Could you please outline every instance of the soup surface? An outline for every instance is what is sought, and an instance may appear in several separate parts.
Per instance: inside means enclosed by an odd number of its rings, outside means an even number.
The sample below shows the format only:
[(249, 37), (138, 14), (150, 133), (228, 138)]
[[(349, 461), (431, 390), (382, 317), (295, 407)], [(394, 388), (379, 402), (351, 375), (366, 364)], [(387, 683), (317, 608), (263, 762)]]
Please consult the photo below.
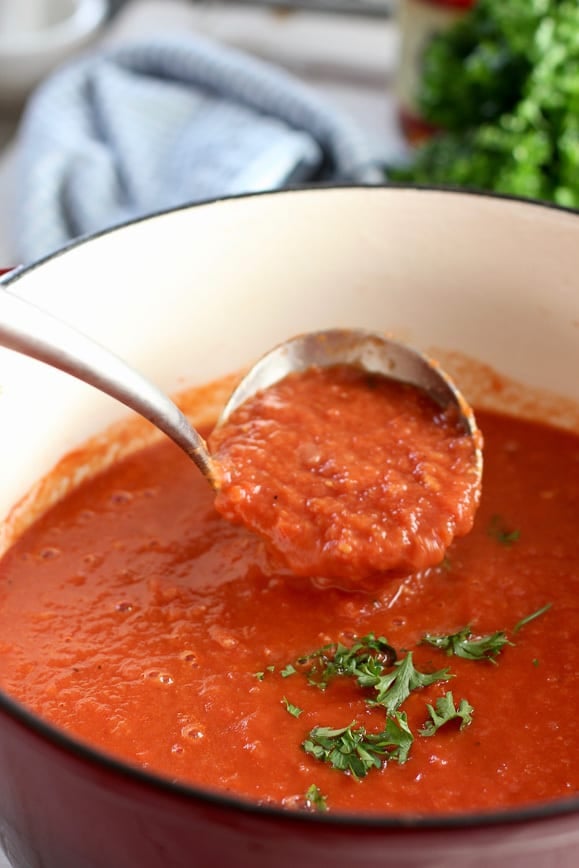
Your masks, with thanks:
[(452, 543), (442, 564), (419, 573), (378, 583), (373, 591), (341, 589), (323, 580), (301, 579), (270, 571), (261, 540), (217, 514), (207, 482), (173, 444), (161, 442), (125, 459), (68, 496), (26, 532), (0, 562), (0, 683), (5, 690), (48, 720), (97, 747), (168, 777), (291, 808), (374, 813), (438, 814), (525, 804), (578, 793), (579, 747), (576, 735), (579, 687), (579, 537), (576, 530), (579, 489), (579, 438), (571, 433), (482, 411), (476, 415), (485, 439), (485, 477), (481, 502), (472, 533)]

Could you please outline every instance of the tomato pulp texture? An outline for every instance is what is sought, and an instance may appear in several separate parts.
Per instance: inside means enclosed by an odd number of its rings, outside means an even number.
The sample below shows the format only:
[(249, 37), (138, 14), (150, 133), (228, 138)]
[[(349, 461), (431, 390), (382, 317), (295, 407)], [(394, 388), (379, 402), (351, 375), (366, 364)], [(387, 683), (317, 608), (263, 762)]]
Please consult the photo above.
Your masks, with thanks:
[(280, 562), (296, 575), (345, 579), (356, 584), (383, 572), (409, 573), (439, 563), (452, 539), (470, 531), (481, 492), (474, 438), (465, 433), (455, 408), (441, 410), (425, 392), (409, 385), (347, 365), (297, 372), (247, 400), (210, 439), (210, 445), (221, 472), (221, 484), (215, 507), (228, 519), (242, 523), (264, 536)]
[[(26, 532), (0, 562), (0, 682), (3, 688), (49, 721), (111, 754), (175, 779), (286, 807), (387, 814), (448, 813), (520, 805), (575, 794), (579, 784), (579, 749), (576, 733), (579, 660), (577, 625), (579, 602), (579, 542), (575, 526), (579, 493), (579, 438), (570, 433), (481, 411), (477, 416), (486, 440), (484, 490), (472, 533), (452, 543), (442, 564), (407, 577), (391, 579), (372, 592), (323, 588), (314, 580), (291, 581), (271, 570), (258, 537), (224, 520), (214, 509), (212, 492), (196, 470), (172, 443), (163, 442), (123, 460), (67, 497)], [(447, 668), (453, 677), (413, 689), (398, 708), (414, 738), (406, 756), (394, 746), (362, 775), (340, 770), (304, 749), (315, 727), (384, 732), (387, 713), (375, 686), (362, 687), (349, 674), (337, 674), (320, 690), (321, 663), (315, 673), (304, 657), (330, 642), (351, 645), (370, 634), (387, 639), (401, 662), (412, 652), (415, 670), (431, 675)], [(492, 659), (449, 656), (445, 649), (422, 643), (424, 635), (449, 636), (467, 628), (476, 638), (502, 631), (508, 641)], [(457, 710), (464, 699), (473, 713), (452, 719), (428, 736), (429, 709), (450, 692)], [(542, 614), (515, 631), (518, 621), (542, 610)], [(384, 673), (398, 672), (384, 654)]]

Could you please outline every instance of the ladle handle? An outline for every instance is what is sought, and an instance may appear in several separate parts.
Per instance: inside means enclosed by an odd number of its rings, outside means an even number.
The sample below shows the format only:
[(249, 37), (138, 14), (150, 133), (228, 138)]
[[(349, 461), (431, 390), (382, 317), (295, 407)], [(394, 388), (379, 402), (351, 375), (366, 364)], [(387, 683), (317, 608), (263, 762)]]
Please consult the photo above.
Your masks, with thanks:
[(0, 345), (40, 361), (61, 370), (109, 395), (149, 420), (185, 451), (211, 483), (215, 485), (213, 463), (204, 440), (174, 403), (159, 389), (117, 356), (71, 326), (31, 303), (0, 287)]

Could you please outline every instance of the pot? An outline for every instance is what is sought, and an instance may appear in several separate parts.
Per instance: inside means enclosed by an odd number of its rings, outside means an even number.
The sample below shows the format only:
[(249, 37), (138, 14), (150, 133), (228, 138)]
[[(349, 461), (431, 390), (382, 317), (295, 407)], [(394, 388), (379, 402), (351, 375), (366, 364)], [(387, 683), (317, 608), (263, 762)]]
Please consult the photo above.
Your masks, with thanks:
[[(300, 331), (343, 326), (384, 329), (428, 352), (436, 351), (471, 400), (532, 416), (546, 416), (579, 431), (579, 291), (579, 215), (528, 202), (436, 190), (349, 187), (281, 192), (222, 200), (155, 215), (81, 241), (43, 261), (3, 278), (7, 288), (50, 309), (120, 354), (169, 392), (207, 382), (242, 368), (274, 344)], [(531, 868), (575, 866), (579, 860), (579, 798), (490, 814), (419, 818), (376, 818), (291, 813), (176, 784), (108, 757), (54, 729), (5, 695), (0, 695), (0, 837), (13, 864), (22, 868), (187, 868), (194, 866), (381, 868), (480, 868), (491, 865)], [(126, 415), (126, 409), (88, 387), (28, 359), (0, 351), (1, 548), (9, 545), (14, 523), (6, 517), (59, 459), (97, 432)], [(489, 389), (495, 371), (532, 389), (533, 400), (515, 403), (510, 387)]]

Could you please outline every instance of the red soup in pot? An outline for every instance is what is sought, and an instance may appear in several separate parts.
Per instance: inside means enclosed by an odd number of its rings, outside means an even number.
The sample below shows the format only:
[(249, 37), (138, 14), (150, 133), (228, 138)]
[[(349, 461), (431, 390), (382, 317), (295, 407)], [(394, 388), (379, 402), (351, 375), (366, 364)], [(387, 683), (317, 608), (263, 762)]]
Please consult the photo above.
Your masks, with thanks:
[(375, 582), (371, 588), (345, 587), (323, 575), (305, 579), (273, 566), (262, 541), (245, 527), (229, 523), (215, 509), (213, 493), (201, 475), (173, 444), (164, 441), (142, 448), (81, 485), (27, 529), (0, 561), (0, 686), (50, 722), (107, 752), (168, 777), (289, 809), (393, 814), (441, 814), (524, 805), (576, 794), (579, 787), (579, 751), (576, 734), (579, 645), (577, 638), (579, 543), (576, 527), (579, 492), (579, 437), (572, 432), (481, 410), (476, 415), (485, 440), (485, 474), (482, 497), (471, 532), (452, 542), (438, 565)]

